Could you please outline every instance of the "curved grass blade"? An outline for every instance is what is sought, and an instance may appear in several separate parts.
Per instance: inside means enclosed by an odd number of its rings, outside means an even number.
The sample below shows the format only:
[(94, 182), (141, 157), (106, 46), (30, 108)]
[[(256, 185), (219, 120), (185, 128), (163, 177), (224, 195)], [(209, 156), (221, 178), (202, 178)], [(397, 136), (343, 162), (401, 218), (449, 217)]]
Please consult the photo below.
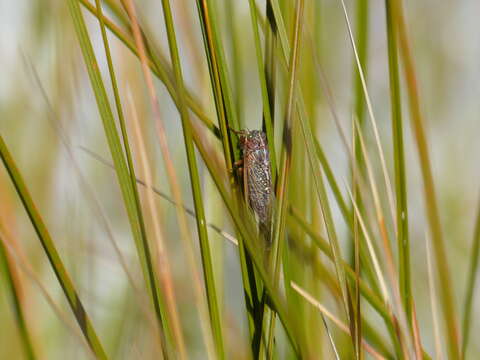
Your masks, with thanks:
[(467, 279), (466, 292), (464, 300), (464, 311), (462, 325), (463, 334), (462, 347), (462, 359), (465, 359), (470, 335), (470, 331), (472, 323), (471, 321), (473, 317), (472, 312), (473, 303), (475, 286), (478, 275), (478, 268), (480, 256), (480, 205), (477, 211), (476, 222), (473, 239), (470, 261), (470, 265)]
[(272, 183), (275, 184), (277, 164), (276, 163), (276, 159), (272, 113), (270, 96), (274, 96), (273, 94), (269, 94), (267, 83), (266, 75), (264, 71), (265, 66), (263, 61), (262, 52), (258, 27), (258, 23), (256, 7), (254, 0), (249, 0), (250, 13), (254, 38), (255, 49), (257, 62), (257, 66), (260, 83), (262, 98), (264, 123), (267, 136), (270, 156)]
[(278, 315), (295, 352), (300, 356), (304, 348), (303, 339), (297, 336), (297, 326), (295, 320), (288, 312), (284, 301), (272, 279), (270, 274), (268, 273), (265, 261), (261, 255), (263, 253), (259, 248), (254, 222), (249, 215), (245, 208), (242, 208), (242, 203), (234, 201), (232, 195), (227, 189), (226, 181), (220, 175), (226, 172), (220, 169), (214, 159), (211, 158), (212, 152), (207, 150), (198, 132), (194, 131), (193, 136), (196, 146), (220, 194), (237, 230), (244, 241), (242, 243), (247, 251), (261, 279), (267, 290), (271, 304)]
[(160, 304), (162, 300), (159, 293), (159, 289), (152, 262), (152, 258), (147, 240), (143, 218), (137, 204), (138, 194), (136, 195), (137, 189), (132, 179), (126, 163), (113, 115), (88, 33), (84, 20), (79, 7), (78, 0), (69, 0), (70, 11), (87, 69), (96, 100), (99, 112), (102, 120), (110, 151), (113, 159), (117, 177), (125, 204), (131, 229), (135, 242), (145, 281), (150, 293), (159, 326), (166, 332), (161, 337), (162, 349), (167, 356), (167, 343), (172, 344), (172, 335), (167, 323), (166, 308)]
[(395, 170), (396, 212), (398, 257), (400, 292), (407, 319), (410, 323), (413, 300), (411, 290), (410, 261), (410, 246), (408, 228), (408, 214), (405, 163), (404, 155), (403, 134), (403, 127), (398, 62), (396, 29), (393, 25), (392, 16), (392, 5), (391, 1), (385, 0), (387, 33), (388, 52), (391, 110), (392, 130)]
[(358, 73), (362, 87), (367, 108), (374, 135), (376, 145), (386, 188), (387, 196), (393, 218), (395, 221), (393, 206), (394, 202), (392, 189), (391, 188), (391, 184), (386, 165), (384, 152), (378, 130), (376, 119), (374, 115), (369, 93), (367, 87), (362, 63), (360, 61), (350, 22), (346, 7), (344, 0), (340, 0), (344, 15), (349, 37), (358, 71)]
[(392, 12), (393, 26), (397, 29), (400, 51), (402, 57), (409, 103), (411, 125), (416, 143), (422, 175), (425, 199), (426, 213), (430, 230), (439, 278), (443, 279), (440, 289), (440, 295), (445, 326), (448, 332), (447, 339), (449, 358), (453, 360), (461, 358), (459, 334), (451, 278), (442, 232), (429, 153), (426, 134), (424, 127), (424, 119), (421, 111), (419, 93), (417, 85), (417, 78), (402, 8), (400, 0), (392, 0)]
[[(188, 207), (181, 203), (178, 203), (171, 197), (164, 192), (155, 187), (150, 188), (155, 194), (159, 196), (173, 205), (180, 205), (184, 211), (192, 217), (196, 217), (194, 210)], [(238, 242), (236, 238), (232, 235), (223, 230), (218, 226), (212, 223), (207, 222), (207, 227), (209, 227), (216, 232), (221, 236), (228, 240), (233, 244), (238, 246)], [(98, 161), (114, 170), (114, 166), (107, 160), (98, 154), (84, 147), (79, 147), (87, 154), (91, 156)], [(147, 185), (145, 181), (137, 177), (136, 180), (137, 184), (147, 187)]]
[[(177, 91), (173, 79), (173, 72), (165, 58), (149, 52), (148, 65), (153, 73), (165, 86), (175, 104), (179, 106)], [(100, 16), (97, 12), (94, 6), (89, 3), (88, 0), (77, 0), (93, 15), (98, 18), (102, 18), (106, 27), (137, 57), (139, 57), (138, 50), (130, 36), (109, 19), (104, 16)], [(200, 103), (190, 91), (187, 91), (187, 103), (190, 109), (205, 125), (217, 138), (220, 138), (220, 131), (216, 125), (210, 120), (200, 105)], [(119, 14), (118, 14), (124, 24), (128, 24), (128, 20)]]
[[(279, 177), (277, 187), (277, 202), (278, 210), (275, 217), (272, 241), (273, 243), (273, 251), (272, 256), (273, 260), (272, 267), (274, 274), (274, 285), (278, 287), (286, 230), (285, 231), (288, 202), (288, 194), (289, 174), (292, 160), (293, 140), (294, 113), (297, 85), (297, 73), (299, 57), (299, 46), (301, 42), (302, 29), (304, 20), (303, 21), (304, 0), (297, 0), (295, 7), (294, 31), (292, 41), (292, 47), (293, 51), (290, 53), (288, 81), (288, 92), (286, 105), (285, 118), (283, 133), (283, 139)], [(273, 350), (273, 340), (275, 325), (275, 313), (273, 312), (264, 312), (265, 316), (269, 316), (269, 321), (264, 323), (269, 325), (266, 341), (268, 345), (267, 354), (272, 354)]]
[(208, 240), (208, 235), (201, 191), (200, 180), (195, 155), (192, 137), (192, 133), (186, 100), (186, 95), (184, 89), (184, 84), (177, 43), (169, 0), (162, 0), (163, 11), (166, 26), (171, 59), (173, 66), (176, 84), (179, 93), (180, 107), (180, 113), (183, 129), (186, 150), (195, 210), (198, 230), (206, 290), (212, 328), (218, 357), (224, 359), (225, 355), (222, 325), (222, 319), (219, 306), (213, 270), (213, 263)]
[(13, 263), (7, 253), (4, 242), (7, 241), (0, 231), (0, 272), (2, 269), (6, 279), (6, 283), (9, 290), (8, 292), (11, 296), (12, 304), (22, 343), (26, 358), (30, 360), (36, 359), (35, 353), (27, 325), (19, 294), (14, 275), (13, 267)]
[[(338, 319), (320, 303), (316, 300), (310, 294), (293, 282), (289, 285), (297, 292), (308, 302), (315, 307), (331, 320), (344, 332), (349, 333), (349, 327)], [(386, 359), (363, 340), (362, 341), (362, 346), (370, 353), (373, 358), (377, 359)], [(336, 354), (337, 359), (339, 354)]]
[(107, 359), (107, 356), (90, 319), (84, 307), (59, 255), (52, 239), (34, 203), (22, 177), (1, 135), (0, 136), (0, 156), (26, 211), (35, 230), (66, 297), (79, 326), (92, 351), (98, 359)]
[[(208, 61), (210, 78), (220, 131), (226, 167), (233, 193), (233, 200), (237, 209), (242, 201), (239, 187), (234, 178), (233, 165), (235, 161), (239, 160), (239, 154), (237, 138), (229, 129), (238, 129), (238, 122), (233, 102), (221, 40), (218, 33), (216, 12), (211, 0), (196, 0), (205, 48), (205, 52)], [(258, 322), (260, 307), (260, 298), (257, 289), (255, 273), (241, 236), (238, 235), (240, 264), (247, 311), (247, 318), (250, 334), (252, 341), (262, 326)], [(253, 340), (251, 345), (255, 346)]]
[[(320, 203), (323, 214), (324, 220), (334, 256), (336, 272), (338, 277), (342, 293), (344, 310), (349, 318), (348, 305), (348, 300), (344, 270), (341, 264), (341, 256), (340, 249), (326, 192), (323, 181), (323, 176), (315, 156), (314, 138), (311, 132), (309, 125), (306, 120), (307, 116), (300, 89), (299, 88), (297, 99), (297, 109), (299, 112), (299, 117), (302, 133), (304, 139), (307, 152), (309, 164), (312, 170), (315, 187)], [(285, 59), (289, 58), (291, 50), (287, 40), (285, 27), (277, 0), (268, 0), (272, 3), (272, 8), (278, 28), (280, 43), (283, 53)]]

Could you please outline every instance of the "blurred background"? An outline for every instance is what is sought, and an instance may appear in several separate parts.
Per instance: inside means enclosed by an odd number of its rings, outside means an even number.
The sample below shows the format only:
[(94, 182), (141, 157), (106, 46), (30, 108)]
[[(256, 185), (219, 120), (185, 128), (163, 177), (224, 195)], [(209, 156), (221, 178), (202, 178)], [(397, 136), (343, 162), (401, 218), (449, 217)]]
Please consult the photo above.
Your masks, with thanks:
[[(0, 133), (11, 152), (85, 306), (111, 359), (159, 358), (159, 351), (145, 294), (144, 283), (115, 171), (89, 153), (87, 149), (112, 162), (101, 120), (66, 0), (0, 0)], [(404, 7), (416, 68), (432, 166), (457, 312), (462, 313), (480, 186), (479, 137), (480, 45), (478, 16), (480, 9), (479, 1), (406, 1)], [(26, 213), (3, 166), (0, 170), (0, 229), (10, 259), (37, 359), (87, 359), (92, 357)], [(306, 1), (304, 34), (299, 77), (316, 125), (316, 133), (340, 183), (350, 174), (349, 161), (320, 85), (320, 65), (330, 87), (341, 126), (350, 135), (354, 100), (355, 63), (340, 0)], [(261, 128), (262, 103), (248, 1), (216, 1), (216, 8), (230, 73), (237, 81), (233, 82), (237, 111), (246, 129)], [(404, 97), (404, 113), (412, 284), (422, 342), (427, 352), (434, 353), (435, 344), (429, 292), (425, 243), (427, 228), (420, 170)], [(238, 249), (213, 230), (208, 232), (221, 305), (228, 358), (250, 358)], [(113, 60), (125, 113), (131, 116), (130, 103), (138, 114), (155, 186), (169, 195), (170, 191), (140, 62), (117, 37), (108, 32)], [(160, 197), (155, 199), (176, 289), (177, 303), (190, 359), (207, 358), (194, 298), (194, 289), (173, 205)], [(394, 171), (393, 161), (384, 1), (368, 0), (367, 83), (390, 173)], [(171, 1), (185, 81), (211, 119), (217, 119), (196, 5), (193, 0)], [(160, 114), (186, 206), (194, 208), (179, 113), (163, 84), (155, 78)], [(0, 359), (20, 359), (25, 356), (5, 277), (0, 282)], [(168, 44), (160, 1), (136, 0), (137, 14), (150, 40), (168, 59)], [(207, 221), (233, 234), (229, 216), (202, 162), (198, 156)], [(113, 98), (98, 20), (81, 7), (112, 105)], [(348, 233), (337, 206), (332, 206), (345, 259), (351, 256)], [(477, 314), (480, 298), (474, 300), (472, 340), (480, 330)], [(475, 359), (480, 352), (479, 342), (470, 341), (467, 358)], [(364, 133), (369, 148), (374, 149), (373, 133), (368, 125)], [(104, 5), (104, 15), (120, 23), (111, 6)], [(354, 20), (357, 2), (347, 0), (347, 10)], [(205, 140), (218, 150), (221, 144), (205, 131)], [(317, 358), (331, 358), (331, 351), (326, 344)], [(288, 16), (293, 17), (293, 1), (283, 1)], [(193, 239), (197, 239), (195, 219), (188, 217)], [(132, 149), (137, 167), (138, 142), (132, 137)], [(198, 242), (194, 240), (197, 266), (201, 265)], [(265, 0), (256, 2), (261, 15), (265, 15)], [(148, 233), (154, 231), (150, 214), (146, 216)], [(373, 155), (378, 179), (382, 177), (378, 159)], [(335, 309), (326, 289), (323, 299)], [(338, 331), (339, 345), (347, 336)], [(145, 188), (139, 187), (142, 200), (146, 199)]]

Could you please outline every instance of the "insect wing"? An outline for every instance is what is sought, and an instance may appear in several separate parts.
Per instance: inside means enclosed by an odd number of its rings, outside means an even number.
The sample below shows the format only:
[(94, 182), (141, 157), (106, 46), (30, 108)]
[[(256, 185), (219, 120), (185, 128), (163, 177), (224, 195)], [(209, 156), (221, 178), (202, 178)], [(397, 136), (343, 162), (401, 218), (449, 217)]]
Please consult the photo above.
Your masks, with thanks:
[(272, 203), (272, 189), (270, 169), (269, 158), (267, 149), (257, 149), (245, 155), (245, 169), (244, 167), (246, 185), (245, 186), (247, 198), (250, 206), (258, 217), (260, 223), (266, 223), (270, 220)]

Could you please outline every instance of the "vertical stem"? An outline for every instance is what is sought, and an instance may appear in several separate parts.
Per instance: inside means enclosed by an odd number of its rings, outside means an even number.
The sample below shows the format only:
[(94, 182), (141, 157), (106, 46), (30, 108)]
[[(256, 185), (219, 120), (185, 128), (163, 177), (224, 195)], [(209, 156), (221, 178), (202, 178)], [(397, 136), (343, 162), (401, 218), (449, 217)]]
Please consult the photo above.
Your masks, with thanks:
[[(217, 113), (223, 148), (226, 167), (229, 174), (229, 178), (233, 191), (233, 199), (235, 207), (239, 210), (241, 201), (240, 189), (233, 175), (233, 163), (239, 159), (239, 152), (237, 148), (237, 140), (235, 136), (231, 136), (230, 128), (238, 128), (238, 122), (236, 113), (234, 107), (227, 74), (222, 45), (217, 32), (215, 13), (210, 0), (196, 0), (205, 47), (205, 51), (208, 62), (214, 100)], [(238, 235), (240, 264), (247, 311), (247, 320), (249, 325), (250, 335), (253, 340), (259, 322), (256, 319), (256, 314), (258, 310), (259, 296), (256, 288), (255, 277), (249, 256), (247, 252), (242, 238)]]
[(448, 330), (447, 343), (449, 358), (454, 360), (460, 358), (459, 334), (453, 293), (447, 257), (445, 250), (432, 172), (426, 135), (424, 127), (424, 119), (420, 107), (420, 101), (416, 74), (402, 7), (400, 0), (392, 0), (394, 25), (398, 31), (398, 37), (405, 74), (411, 117), (411, 124), (416, 142), (422, 175), (424, 188), (426, 212), (432, 239), (438, 274), (442, 282), (440, 289), (441, 301), (443, 309), (442, 313), (444, 318), (445, 328)]
[(269, 93), (264, 68), (264, 64), (261, 47), (257, 16), (256, 5), (254, 0), (249, 0), (250, 12), (253, 31), (258, 73), (260, 81), (263, 106), (263, 116), (267, 137), (270, 156), (272, 184), (275, 184), (276, 170), (276, 160), (274, 139), (273, 124), (271, 112)]
[(396, 28), (393, 26), (392, 15), (392, 4), (391, 0), (385, 0), (389, 67), (391, 112), (395, 173), (396, 206), (398, 258), (400, 293), (403, 306), (408, 320), (411, 326), (411, 320), (413, 300), (411, 292), (410, 267), (410, 255), (408, 225), (408, 218), (407, 195), (403, 135), (403, 127), (398, 61)]
[(221, 315), (218, 302), (213, 271), (213, 264), (208, 241), (208, 234), (199, 178), (198, 167), (196, 161), (192, 136), (192, 132), (187, 105), (182, 72), (171, 10), (169, 0), (162, 0), (164, 16), (166, 26), (171, 59), (174, 71), (175, 79), (179, 94), (180, 111), (186, 150), (195, 210), (199, 237), (204, 276), (207, 292), (207, 297), (214, 338), (218, 356), (221, 359), (225, 359), (223, 337), (223, 333), (221, 323)]
[(99, 359), (107, 359), (107, 356), (90, 319), (80, 299), (72, 281), (60, 257), (48, 230), (36, 207), (21, 175), (2, 137), (0, 135), (0, 156), (15, 188), (19, 196), (39, 239), (66, 297), (79, 326), (89, 346), (95, 356)]
[(477, 211), (476, 222), (473, 239), (470, 261), (469, 274), (468, 272), (467, 284), (464, 307), (464, 312), (462, 324), (463, 335), (462, 346), (462, 359), (465, 359), (468, 345), (472, 319), (472, 308), (474, 296), (474, 292), (478, 271), (478, 267), (480, 255), (480, 204)]
[(26, 358), (29, 360), (35, 360), (36, 358), (27, 325), (18, 287), (16, 282), (14, 269), (15, 269), (13, 262), (6, 249), (5, 241), (8, 241), (4, 237), (2, 232), (0, 230), (0, 268), (5, 274), (8, 291), (11, 295), (13, 308), (20, 335)]
[[(282, 253), (285, 240), (285, 228), (288, 199), (288, 191), (289, 173), (291, 162), (293, 136), (292, 131), (297, 84), (296, 84), (299, 53), (299, 45), (301, 41), (302, 28), (303, 24), (303, 16), (304, 0), (296, 0), (294, 27), (289, 63), (288, 86), (288, 91), (285, 115), (285, 120), (279, 177), (277, 188), (278, 212), (274, 222), (273, 239), (273, 263), (272, 268), (274, 272), (274, 285), (278, 286), (281, 264)], [(267, 354), (271, 356), (273, 349), (273, 339), (275, 324), (275, 313), (270, 311), (270, 316), (269, 329), (267, 337), (267, 343), (270, 347)]]
[[(365, 103), (361, 78), (356, 69), (356, 63), (354, 67), (355, 115), (353, 127), (353, 160), (356, 164), (352, 164), (352, 180), (353, 198), (359, 209), (363, 213), (363, 202), (360, 193), (359, 185), (356, 178), (363, 176), (365, 166), (359, 139), (359, 133), (364, 126), (365, 118)], [(356, 275), (355, 288), (354, 312), (355, 316), (354, 321), (354, 344), (356, 359), (362, 359), (361, 340), (361, 313), (359, 291), (358, 279), (360, 275), (360, 244), (362, 237), (357, 216), (355, 211), (353, 211), (353, 243), (354, 247), (353, 256), (353, 261)], [(359, 61), (362, 65), (366, 77), (368, 54), (368, 20), (369, 0), (358, 0), (356, 7), (356, 41)], [(356, 123), (358, 124), (358, 130)]]

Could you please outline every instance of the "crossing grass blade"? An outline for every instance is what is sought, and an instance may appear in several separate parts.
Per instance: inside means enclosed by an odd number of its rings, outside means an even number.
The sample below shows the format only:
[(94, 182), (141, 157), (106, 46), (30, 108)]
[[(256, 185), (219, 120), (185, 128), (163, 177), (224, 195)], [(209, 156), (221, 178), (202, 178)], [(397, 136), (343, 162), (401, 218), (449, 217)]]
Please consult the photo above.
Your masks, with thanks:
[(213, 271), (213, 263), (208, 236), (207, 225), (202, 197), (198, 168), (195, 156), (191, 125), (186, 100), (186, 95), (184, 89), (182, 71), (179, 56), (178, 48), (169, 0), (162, 0), (164, 16), (166, 26), (171, 58), (174, 70), (176, 84), (178, 88), (180, 105), (180, 114), (182, 123), (189, 170), (197, 223), (197, 228), (199, 236), (202, 260), (206, 290), (213, 333), (216, 347), (217, 355), (220, 359), (224, 359), (225, 355), (222, 324), (222, 318), (218, 301), (219, 297), (216, 290), (215, 279)]
[(11, 297), (12, 305), (14, 312), (26, 358), (32, 360), (36, 359), (36, 356), (27, 324), (18, 289), (18, 285), (16, 283), (14, 273), (14, 264), (10, 259), (4, 243), (6, 241), (0, 227), (0, 273), (3, 272), (6, 279), (7, 289)]
[(78, 293), (63, 263), (47, 228), (39, 212), (36, 207), (23, 179), (1, 135), (0, 136), (0, 156), (21, 201), (25, 210), (26, 211), (52, 267), (65, 295), (80, 328), (91, 350), (98, 359), (107, 359), (107, 356), (90, 319), (78, 295)]
[(400, 88), (398, 62), (397, 37), (397, 33), (392, 20), (392, 1), (385, 1), (387, 33), (390, 91), (390, 98), (392, 129), (395, 171), (396, 210), (397, 236), (400, 292), (403, 305), (408, 321), (411, 319), (413, 298), (411, 291), (410, 260), (410, 247), (408, 227), (408, 215), (405, 162), (403, 134), (403, 127)]
[[(323, 217), (327, 231), (329, 240), (331, 243), (335, 261), (335, 266), (341, 289), (343, 296), (343, 304), (346, 314), (348, 314), (346, 282), (343, 268), (341, 264), (341, 256), (340, 249), (330, 208), (326, 192), (323, 181), (323, 176), (316, 158), (315, 157), (314, 138), (311, 132), (310, 127), (306, 119), (306, 111), (300, 89), (297, 96), (296, 104), (303, 137), (310, 167), (311, 167), (315, 184), (315, 189), (320, 202), (321, 208), (323, 213)], [(280, 8), (276, 0), (270, 0), (272, 5), (272, 8), (278, 28), (280, 43), (284, 58), (288, 59), (290, 55), (290, 47), (288, 43), (283, 18), (280, 12)]]
[[(239, 184), (234, 177), (233, 164), (240, 159), (237, 138), (230, 129), (239, 130), (239, 123), (233, 102), (233, 98), (222, 43), (218, 31), (218, 21), (214, 3), (210, 0), (196, 0), (206, 56), (208, 63), (210, 79), (220, 132), (225, 162), (230, 184), (233, 190), (233, 200), (237, 209), (242, 201)], [(255, 336), (261, 327), (261, 321), (256, 320), (261, 317), (257, 315), (259, 311), (260, 297), (257, 287), (255, 274), (251, 263), (252, 261), (246, 251), (242, 236), (238, 236), (240, 265), (242, 277), (250, 336), (252, 347), (255, 347)]]
[[(304, 0), (297, 0), (295, 7), (294, 29), (291, 48), (294, 50), (290, 53), (288, 76), (288, 90), (283, 131), (283, 137), (278, 182), (276, 192), (278, 210), (274, 220), (274, 226), (272, 240), (272, 267), (274, 275), (274, 284), (278, 283), (280, 277), (281, 261), (283, 254), (284, 245), (286, 241), (286, 222), (288, 203), (289, 203), (288, 194), (290, 171), (292, 159), (295, 107), (295, 103), (297, 86), (297, 78), (299, 62), (299, 50), (302, 36)], [(269, 321), (265, 323), (269, 325), (268, 331), (265, 343), (270, 345), (267, 351), (267, 355), (273, 352), (272, 348), (275, 325), (275, 312), (264, 312), (264, 316), (269, 316)], [(265, 93), (267, 91), (265, 83)]]
[(448, 333), (447, 340), (449, 359), (457, 359), (461, 358), (460, 345), (460, 339), (450, 273), (444, 242), (433, 177), (423, 115), (421, 109), (419, 92), (417, 84), (417, 78), (409, 39), (405, 23), (401, 0), (392, 0), (392, 12), (393, 26), (397, 29), (399, 45), (405, 76), (409, 105), (411, 124), (416, 144), (422, 176), (427, 218), (431, 235), (438, 274), (442, 281), (440, 292), (443, 319)]
[(172, 334), (168, 323), (165, 306), (162, 306), (158, 283), (154, 270), (143, 218), (138, 201), (138, 196), (136, 184), (132, 180), (121, 144), (110, 105), (85, 23), (77, 0), (68, 0), (69, 8), (88, 73), (104, 128), (122, 194), (135, 244), (146, 284), (150, 294), (159, 327), (163, 330), (160, 335), (160, 340), (165, 357), (171, 349), (172, 343)]
[(467, 279), (464, 302), (464, 308), (462, 324), (463, 335), (462, 344), (462, 359), (465, 359), (468, 346), (473, 317), (472, 315), (474, 295), (475, 286), (478, 275), (478, 268), (480, 256), (480, 206), (477, 211), (475, 228), (471, 250), (470, 264)]
[[(178, 96), (176, 88), (173, 79), (173, 71), (165, 58), (155, 53), (149, 52), (148, 65), (153, 73), (165, 86), (178, 108), (179, 107)], [(139, 56), (137, 48), (133, 41), (132, 36), (109, 19), (102, 15), (98, 14), (94, 7), (86, 0), (78, 0), (88, 11), (98, 19), (102, 18), (105, 25), (135, 56)], [(191, 110), (205, 125), (216, 137), (220, 137), (220, 131), (216, 125), (209, 118), (199, 102), (191, 92), (187, 90), (187, 104)], [(129, 21), (122, 16), (118, 15), (126, 27)]]
[(272, 177), (272, 183), (275, 184), (276, 174), (277, 169), (274, 137), (272, 113), (271, 105), (272, 101), (269, 97), (274, 96), (270, 90), (269, 94), (265, 68), (265, 63), (263, 59), (261, 46), (256, 7), (254, 0), (249, 0), (249, 6), (253, 32), (258, 72), (260, 83), (262, 97), (263, 111), (263, 115), (269, 148)]
[(262, 282), (265, 286), (268, 293), (271, 304), (277, 313), (283, 325), (291, 344), (297, 355), (301, 355), (304, 348), (303, 339), (297, 335), (297, 324), (295, 320), (288, 311), (285, 302), (278, 288), (273, 281), (272, 276), (269, 272), (261, 251), (258, 245), (258, 239), (253, 221), (244, 208), (240, 203), (235, 201), (232, 194), (227, 189), (227, 182), (221, 173), (225, 173), (212, 156), (212, 153), (204, 144), (201, 137), (198, 132), (194, 131), (193, 136), (196, 146), (222, 198), (230, 216), (237, 230), (244, 241), (245, 248), (249, 255)]

